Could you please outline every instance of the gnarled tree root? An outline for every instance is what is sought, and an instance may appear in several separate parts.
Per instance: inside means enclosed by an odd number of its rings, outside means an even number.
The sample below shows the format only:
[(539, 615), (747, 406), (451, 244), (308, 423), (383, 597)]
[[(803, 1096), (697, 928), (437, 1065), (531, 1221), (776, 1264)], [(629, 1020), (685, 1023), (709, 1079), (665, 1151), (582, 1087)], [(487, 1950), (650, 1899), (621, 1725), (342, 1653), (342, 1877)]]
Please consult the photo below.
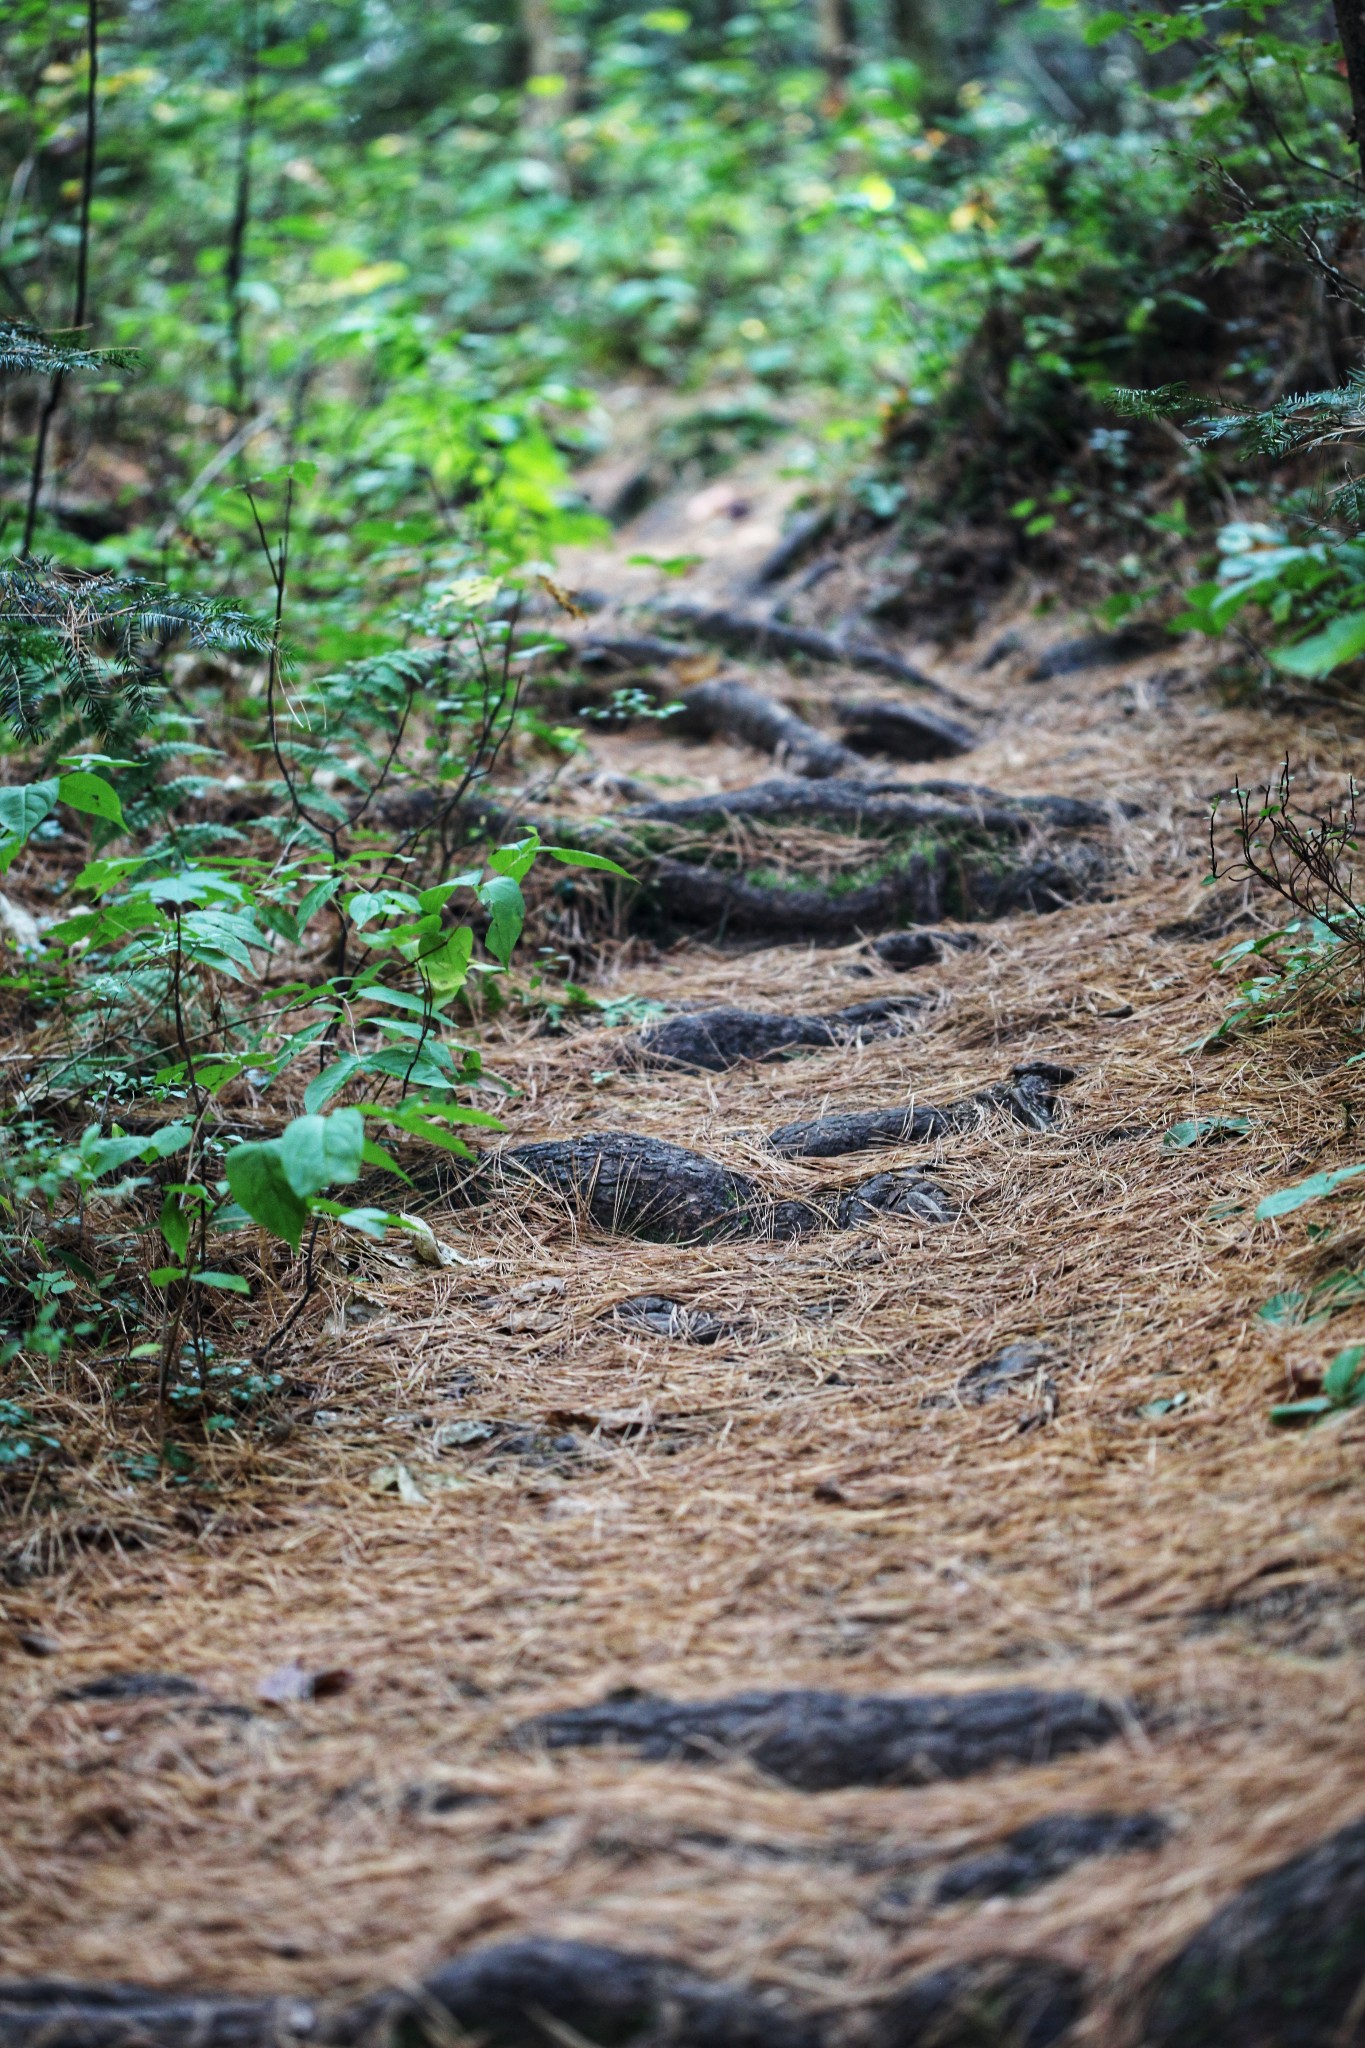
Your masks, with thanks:
[(907, 1021), (925, 1006), (923, 997), (880, 998), (823, 1015), (767, 1013), (724, 1007), (676, 1015), (640, 1034), (629, 1049), (642, 1065), (721, 1072), (747, 1061), (768, 1061), (801, 1049), (847, 1045), (865, 1037), (897, 1036), (906, 1029)]
[(516, 1739), (550, 1748), (621, 1746), (648, 1760), (671, 1760), (707, 1764), (742, 1758), (799, 1790), (813, 1792), (868, 1785), (919, 1785), (971, 1776), (1004, 1764), (1033, 1765), (1108, 1742), (1120, 1732), (1121, 1718), (1115, 1707), (1087, 1693), (1017, 1687), (952, 1695), (859, 1695), (813, 1689), (749, 1692), (707, 1701), (677, 1701), (651, 1696), (608, 1699), (600, 1704), (543, 1715), (521, 1725)]
[(682, 708), (674, 729), (697, 736), (725, 735), (773, 755), (779, 762), (801, 777), (820, 778), (858, 772), (864, 764), (854, 751), (817, 730), (774, 699), (733, 678), (716, 678), (688, 690), (678, 701)]
[(957, 693), (879, 643), (856, 636), (836, 637), (814, 629), (792, 626), (767, 617), (694, 603), (679, 601), (657, 607), (657, 615), (667, 623), (688, 633), (691, 637), (737, 652), (787, 659), (796, 658), (863, 669), (930, 692), (961, 709), (976, 709)]
[(931, 1141), (949, 1133), (980, 1128), (993, 1116), (1003, 1114), (1030, 1130), (1043, 1131), (1054, 1126), (1058, 1089), (1076, 1077), (1073, 1070), (1042, 1062), (1014, 1068), (1010, 1083), (993, 1086), (941, 1107), (912, 1104), (880, 1111), (845, 1113), (787, 1125), (772, 1132), (769, 1141), (775, 1150), (789, 1157), (831, 1157), (879, 1147)]

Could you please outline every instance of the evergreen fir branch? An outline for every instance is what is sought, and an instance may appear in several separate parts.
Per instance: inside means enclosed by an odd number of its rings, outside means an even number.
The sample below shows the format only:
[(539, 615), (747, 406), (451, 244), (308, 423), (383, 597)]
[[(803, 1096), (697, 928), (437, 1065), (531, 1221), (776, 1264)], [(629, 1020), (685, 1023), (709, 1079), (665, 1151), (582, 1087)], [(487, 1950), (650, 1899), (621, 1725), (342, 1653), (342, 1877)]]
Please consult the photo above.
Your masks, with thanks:
[(141, 578), (69, 570), (47, 560), (15, 559), (0, 569), (0, 711), (22, 738), (38, 739), (61, 706), (77, 709), (104, 733), (119, 715), (141, 724), (152, 709), (167, 655), (177, 646), (261, 657), (269, 652), (274, 637), (270, 625), (235, 604), (194, 593), (182, 594)]
[(8, 320), (0, 319), (0, 375), (47, 377), (113, 368), (131, 369), (137, 366), (137, 351), (117, 348), (95, 350), (76, 347), (59, 338)]

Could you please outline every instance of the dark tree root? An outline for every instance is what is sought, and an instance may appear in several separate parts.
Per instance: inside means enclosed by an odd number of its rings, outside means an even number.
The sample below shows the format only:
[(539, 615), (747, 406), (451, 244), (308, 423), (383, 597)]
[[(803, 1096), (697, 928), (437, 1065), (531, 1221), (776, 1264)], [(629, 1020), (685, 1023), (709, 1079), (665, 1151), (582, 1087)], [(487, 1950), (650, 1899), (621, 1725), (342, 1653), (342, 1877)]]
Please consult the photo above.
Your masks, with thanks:
[(1169, 1839), (1169, 1825), (1160, 1815), (1147, 1812), (1129, 1814), (1099, 1811), (1049, 1814), (1010, 1833), (997, 1845), (976, 1855), (958, 1859), (942, 1872), (932, 1890), (933, 1902), (943, 1905), (973, 1898), (1023, 1895), (1091, 1858), (1156, 1851)]
[(484, 1162), (450, 1193), (465, 1205), (515, 1191), (523, 1200), (529, 1183), (582, 1220), (608, 1232), (656, 1242), (713, 1242), (745, 1238), (790, 1239), (820, 1230), (854, 1228), (882, 1212), (934, 1224), (952, 1221), (959, 1209), (953, 1198), (925, 1176), (907, 1172), (880, 1174), (845, 1190), (833, 1190), (807, 1201), (777, 1199), (750, 1178), (695, 1152), (633, 1133), (604, 1133), (583, 1138), (530, 1145), (501, 1152)]
[(739, 790), (711, 796), (666, 800), (634, 807), (623, 817), (663, 823), (718, 827), (733, 819), (811, 826), (871, 837), (956, 828), (1020, 838), (1042, 823), (1068, 831), (1107, 827), (1113, 822), (1110, 807), (1089, 800), (1062, 796), (1014, 797), (982, 786), (937, 780), (914, 783), (887, 783), (840, 777), (812, 781), (777, 777)]
[(1173, 651), (1174, 643), (1169, 635), (1159, 629), (1139, 627), (1122, 628), (1119, 632), (1084, 635), (1058, 643), (1043, 653), (1029, 672), (1027, 680), (1035, 683), (1083, 672), (1098, 667), (1117, 665), (1144, 655)]
[(447, 2048), (455, 2032), (488, 2048), (547, 2048), (552, 2041), (582, 2040), (601, 2048), (887, 2048), (1049, 2048), (1079, 2016), (1083, 1991), (1078, 1973), (1041, 1956), (985, 1956), (913, 1979), (889, 2000), (871, 2000), (853, 2012), (796, 2010), (787, 1995), (714, 1981), (669, 1958), (578, 1942), (534, 1937), (477, 1947), (440, 1967), (413, 1991), (386, 1993), (331, 2011), (301, 2000), (176, 1996), (136, 1988), (62, 1984), (0, 1985), (0, 2048), (288, 2048), (309, 2041), (321, 2048)]
[(1099, 854), (1079, 844), (1010, 865), (983, 855), (977, 859), (940, 845), (930, 853), (915, 853), (876, 879), (843, 890), (817, 885), (780, 886), (753, 880), (741, 873), (663, 856), (651, 866), (644, 903), (658, 919), (682, 927), (711, 927), (743, 934), (764, 934), (777, 943), (795, 938), (847, 941), (860, 934), (913, 923), (935, 924), (948, 915), (990, 920), (1018, 910), (1050, 911), (1093, 894), (1103, 878), (1104, 864)]
[(719, 733), (771, 754), (794, 774), (815, 779), (857, 772), (864, 766), (859, 756), (848, 747), (822, 733), (774, 699), (733, 678), (717, 678), (690, 689), (678, 700), (682, 708), (674, 729), (705, 738)]
[(1357, 1820), (1310, 1851), (1287, 1862), (1245, 1887), (1218, 1912), (1156, 1976), (1144, 2004), (1143, 2048), (1319, 2048), (1343, 2048), (1362, 2039), (1361, 1987), (1365, 1977), (1365, 1820)]
[(830, 505), (815, 509), (796, 518), (753, 574), (750, 587), (756, 592), (785, 579), (834, 525), (835, 509)]
[(319, 2010), (306, 2000), (161, 1993), (137, 1987), (48, 1980), (31, 1983), (0, 1984), (0, 2048), (188, 2048), (283, 2048), (318, 2038)]
[(880, 644), (860, 637), (837, 637), (812, 629), (787, 625), (767, 617), (685, 602), (675, 602), (658, 608), (658, 617), (696, 639), (715, 644), (732, 651), (786, 659), (796, 657), (823, 663), (859, 668), (932, 693), (960, 709), (977, 709), (949, 688)]
[(649, 1695), (609, 1699), (597, 1705), (538, 1716), (517, 1730), (517, 1740), (551, 1749), (614, 1746), (631, 1749), (644, 1760), (712, 1763), (743, 1757), (770, 1775), (800, 1790), (813, 1792), (866, 1785), (916, 1785), (968, 1777), (1002, 1765), (1028, 1766), (1108, 1742), (1120, 1732), (1121, 1720), (1113, 1706), (1080, 1691), (1048, 1692), (1023, 1687), (956, 1695), (858, 1696), (818, 1690), (758, 1691), (710, 1701), (678, 1702)]
[(641, 1034), (630, 1049), (641, 1064), (699, 1071), (723, 1071), (747, 1061), (768, 1061), (803, 1048), (848, 1045), (864, 1037), (895, 1036), (904, 1031), (908, 1019), (924, 1007), (922, 997), (881, 998), (823, 1015), (765, 1013), (725, 1007), (675, 1016)]
[(845, 699), (834, 708), (848, 745), (860, 753), (879, 753), (911, 762), (923, 762), (960, 756), (979, 744), (976, 731), (920, 706), (896, 701)]
[(1049, 2048), (1069, 2033), (1085, 2009), (1085, 1983), (1080, 1971), (1047, 1958), (1001, 1955), (978, 1958), (918, 1977), (876, 2017), (866, 2038), (868, 2048)]
[(898, 972), (908, 971), (940, 962), (949, 950), (969, 950), (979, 943), (972, 934), (946, 930), (912, 929), (906, 931), (889, 933), (874, 941), (871, 950), (883, 964)]
[(1029, 1129), (1042, 1132), (1055, 1126), (1058, 1090), (1076, 1077), (1071, 1069), (1040, 1061), (1013, 1069), (1011, 1082), (991, 1087), (944, 1106), (912, 1105), (880, 1111), (837, 1115), (783, 1126), (770, 1134), (772, 1148), (788, 1156), (831, 1157), (878, 1147), (929, 1141), (949, 1133), (979, 1128), (995, 1115), (1003, 1114)]

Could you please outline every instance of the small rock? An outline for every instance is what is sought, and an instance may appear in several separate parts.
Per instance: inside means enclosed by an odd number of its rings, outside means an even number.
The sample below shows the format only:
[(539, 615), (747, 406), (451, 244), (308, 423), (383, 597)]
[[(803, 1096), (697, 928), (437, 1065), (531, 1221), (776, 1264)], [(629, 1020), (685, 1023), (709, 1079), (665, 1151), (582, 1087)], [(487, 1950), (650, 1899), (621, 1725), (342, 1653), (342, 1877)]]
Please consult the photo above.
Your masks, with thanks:
[(1037, 1379), (1058, 1363), (1056, 1354), (1043, 1344), (1029, 1340), (1007, 1345), (997, 1353), (969, 1368), (957, 1381), (957, 1393), (962, 1400), (979, 1406), (1017, 1388), (1023, 1382)]
[(603, 1318), (622, 1327), (684, 1342), (711, 1344), (732, 1333), (733, 1325), (707, 1311), (694, 1308), (672, 1299), (655, 1295), (633, 1296), (612, 1306)]

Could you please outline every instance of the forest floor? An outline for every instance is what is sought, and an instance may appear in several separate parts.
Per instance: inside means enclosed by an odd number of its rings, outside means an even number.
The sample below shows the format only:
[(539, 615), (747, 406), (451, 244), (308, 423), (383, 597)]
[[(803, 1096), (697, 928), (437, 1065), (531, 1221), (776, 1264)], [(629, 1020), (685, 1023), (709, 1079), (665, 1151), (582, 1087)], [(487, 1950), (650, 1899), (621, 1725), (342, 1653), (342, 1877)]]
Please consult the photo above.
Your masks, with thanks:
[[(659, 1955), (795, 2010), (857, 2015), (924, 1973), (983, 1957), (1046, 1958), (1084, 1985), (1077, 2041), (1127, 2039), (1135, 1991), (1230, 1895), (1364, 1811), (1365, 1415), (1300, 1435), (1271, 1429), (1267, 1409), (1335, 1344), (1365, 1335), (1365, 1306), (1308, 1330), (1257, 1318), (1269, 1296), (1357, 1262), (1365, 1226), (1342, 1206), (1329, 1242), (1253, 1219), (1256, 1201), (1284, 1179), (1350, 1160), (1354, 1075), (1325, 1023), (1192, 1053), (1227, 1007), (1218, 944), (1271, 920), (1237, 887), (1203, 889), (1209, 798), (1293, 752), (1308, 789), (1335, 790), (1354, 756), (1356, 720), (1223, 702), (1188, 644), (1030, 681), (1041, 654), (1087, 627), (1020, 583), (954, 649), (904, 648), (973, 705), (980, 745), (929, 769), (873, 761), (870, 774), (1099, 800), (1108, 880), (1097, 898), (973, 925), (977, 944), (898, 974), (851, 928), (835, 943), (625, 939), (602, 947), (590, 994), (619, 1003), (622, 1024), (570, 1013), (559, 1036), (513, 1009), (489, 1023), (488, 1061), (517, 1085), (507, 1144), (625, 1130), (692, 1148), (797, 1197), (891, 1167), (926, 1173), (957, 1209), (945, 1223), (889, 1213), (789, 1242), (639, 1243), (531, 1199), (426, 1215), (456, 1261), (434, 1269), (393, 1243), (333, 1257), (288, 1343), (289, 1425), (225, 1467), (218, 1505), (179, 1517), (107, 1463), (82, 1510), (19, 1531), (4, 1592), (0, 1949), (5, 1973), (338, 1999), (415, 1981), (472, 1944), (548, 1935)], [(886, 1783), (701, 1731), (688, 1757), (621, 1741), (596, 1747), (524, 1734), (534, 1717), (612, 1700), (626, 1709), (807, 1686), (844, 1695), (1068, 1694), (1081, 1732), (975, 1769), (946, 1762)], [(610, 597), (741, 598), (790, 494), (778, 451), (708, 486), (680, 488), (561, 573)], [(911, 993), (925, 999), (902, 1031), (711, 1072), (633, 1066), (624, 1049), (649, 1005), (814, 1013)], [(854, 1160), (773, 1158), (764, 1131), (831, 1112), (958, 1100), (1035, 1060), (1075, 1069), (1047, 1129), (1003, 1117)], [(677, 737), (666, 722), (591, 735), (591, 759), (559, 777), (558, 813), (591, 813), (619, 781), (672, 797), (740, 788), (776, 771), (747, 746)], [(827, 729), (838, 696), (913, 697), (856, 670), (726, 662)], [(644, 1294), (715, 1319), (703, 1343), (609, 1313)], [(853, 549), (808, 594), (809, 616), (836, 619), (874, 571)], [(1246, 1134), (1179, 1150), (1162, 1139), (1180, 1119), (1244, 1117)], [(640, 552), (704, 557), (673, 584), (626, 561)], [(970, 1375), (1009, 1345), (1031, 1345), (1026, 1371)], [(596, 2039), (552, 2018), (539, 2039)]]

